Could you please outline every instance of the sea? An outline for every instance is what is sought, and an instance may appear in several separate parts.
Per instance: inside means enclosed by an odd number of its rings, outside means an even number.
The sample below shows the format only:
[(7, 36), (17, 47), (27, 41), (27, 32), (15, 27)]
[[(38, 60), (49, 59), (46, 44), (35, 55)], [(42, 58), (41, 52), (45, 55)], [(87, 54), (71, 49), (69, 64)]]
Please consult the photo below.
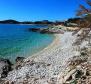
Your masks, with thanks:
[(52, 43), (54, 39), (54, 36), (50, 34), (41, 34), (37, 32), (28, 31), (29, 28), (45, 28), (49, 26), (45, 25), (28, 25), (12, 24), (0, 24), (0, 58), (8, 59), (12, 62), (15, 62), (15, 59), (18, 57), (24, 57), (26, 58), (33, 55), (34, 54), (35, 54), (39, 52)]

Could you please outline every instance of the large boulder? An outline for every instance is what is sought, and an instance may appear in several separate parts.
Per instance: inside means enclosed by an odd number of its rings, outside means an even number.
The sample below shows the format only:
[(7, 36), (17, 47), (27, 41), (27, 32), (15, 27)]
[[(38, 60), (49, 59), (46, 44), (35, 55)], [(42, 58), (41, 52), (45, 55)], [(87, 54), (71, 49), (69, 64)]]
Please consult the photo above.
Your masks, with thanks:
[(0, 58), (0, 78), (4, 78), (7, 77), (8, 72), (12, 70), (12, 66), (11, 62), (7, 59), (4, 59)]

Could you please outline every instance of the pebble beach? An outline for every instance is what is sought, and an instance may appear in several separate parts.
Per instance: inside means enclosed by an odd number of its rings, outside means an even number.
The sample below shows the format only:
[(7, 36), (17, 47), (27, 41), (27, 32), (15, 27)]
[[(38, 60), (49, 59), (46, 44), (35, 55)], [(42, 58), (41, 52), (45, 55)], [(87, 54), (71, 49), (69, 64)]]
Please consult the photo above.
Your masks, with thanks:
[(12, 81), (16, 84), (22, 84), (22, 81), (23, 83), (25, 79), (25, 82), (28, 81), (26, 84), (52, 84), (53, 81), (53, 84), (58, 84), (56, 83), (60, 84), (58, 82), (58, 78), (59, 74), (63, 71), (67, 64), (66, 64), (69, 58), (73, 57), (74, 56), (78, 56), (80, 53), (78, 49), (80, 49), (76, 46), (71, 45), (74, 43), (76, 39), (76, 35), (72, 36), (72, 32), (65, 31), (64, 34), (55, 34), (55, 38), (53, 42), (47, 47), (43, 50), (36, 54), (30, 57), (26, 58), (22, 64), (22, 67), (20, 69), (11, 71), (8, 75), (6, 79), (10, 81)]

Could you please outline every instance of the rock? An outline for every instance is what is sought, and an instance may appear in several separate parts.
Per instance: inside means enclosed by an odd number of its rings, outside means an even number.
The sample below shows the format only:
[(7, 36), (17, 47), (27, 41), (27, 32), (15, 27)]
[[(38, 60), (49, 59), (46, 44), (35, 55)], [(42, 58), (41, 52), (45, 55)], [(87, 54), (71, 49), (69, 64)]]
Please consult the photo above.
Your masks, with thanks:
[[(66, 81), (68, 81), (69, 79), (71, 80), (72, 78), (71, 76), (76, 72), (76, 69), (74, 69), (72, 70), (66, 74), (65, 75), (63, 74), (63, 75), (61, 75), (58, 78), (59, 81), (58, 80), (59, 84), (65, 84)], [(71, 79), (70, 78), (71, 78)]]
[(5, 84), (5, 80), (0, 79), (0, 84)]
[(42, 34), (64, 34), (64, 30), (63, 32), (60, 28), (60, 30), (50, 29), (43, 29), (39, 32)]
[(12, 70), (12, 66), (11, 62), (7, 59), (0, 59), (0, 77), (3, 78), (7, 77), (8, 72)]
[(36, 32), (40, 32), (42, 34), (60, 34), (58, 33), (65, 34), (63, 33), (65, 32), (60, 29), (55, 29), (43, 28), (29, 28), (28, 31)]
[(15, 61), (18, 62), (24, 62), (22, 61), (26, 58), (22, 57), (17, 57)]
[(75, 78), (81, 78), (82, 74), (83, 75), (82, 71), (78, 70), (77, 69), (75, 76)]
[(39, 28), (29, 28), (28, 31), (36, 32), (40, 32), (42, 30)]
[(65, 77), (64, 80), (66, 82), (72, 75), (73, 74), (76, 72), (76, 69), (71, 70)]
[(15, 61), (16, 61), (15, 68), (16, 69), (20, 69), (22, 66), (22, 64), (25, 58), (23, 57), (17, 57)]
[(85, 52), (81, 52), (81, 56), (86, 56), (88, 54)]
[(89, 76), (90, 74), (88, 70), (86, 73), (86, 76)]
[(31, 62), (30, 60), (30, 64), (29, 62), (30, 66), (32, 66), (37, 63), (33, 60)]
[[(7, 80), (2, 83), (3, 84), (15, 84), (13, 81)], [(1, 84), (1, 83), (0, 82), (0, 84)]]
[(41, 34), (50, 33), (48, 29), (44, 29), (40, 31)]
[(66, 80), (68, 81), (72, 80), (72, 76), (71, 76)]
[(86, 56), (80, 57), (82, 56), (74, 56), (73, 58), (69, 59), (68, 64), (69, 67), (74, 67), (82, 63), (87, 61), (87, 57)]
[(52, 78), (51, 77), (49, 81), (48, 79), (48, 84), (56, 84), (57, 82), (57, 78), (55, 77)]
[(4, 84), (9, 84), (9, 81), (5, 81)]
[(51, 64), (47, 64), (47, 66), (51, 66)]

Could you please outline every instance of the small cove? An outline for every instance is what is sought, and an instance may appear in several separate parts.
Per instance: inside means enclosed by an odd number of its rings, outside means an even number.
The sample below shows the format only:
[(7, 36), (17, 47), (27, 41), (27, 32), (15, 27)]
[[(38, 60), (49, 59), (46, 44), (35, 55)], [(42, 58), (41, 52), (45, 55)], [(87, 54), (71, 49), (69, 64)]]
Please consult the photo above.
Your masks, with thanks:
[(13, 62), (15, 61), (16, 57), (25, 57), (25, 58), (34, 54), (37, 53), (42, 50), (46, 47), (51, 44), (54, 39), (54, 36), (49, 34), (42, 34), (35, 32), (31, 32), (27, 31), (27, 28), (44, 28), (48, 26), (42, 25), (26, 25), (10, 24), (0, 24), (0, 58), (3, 58), (8, 59)]

